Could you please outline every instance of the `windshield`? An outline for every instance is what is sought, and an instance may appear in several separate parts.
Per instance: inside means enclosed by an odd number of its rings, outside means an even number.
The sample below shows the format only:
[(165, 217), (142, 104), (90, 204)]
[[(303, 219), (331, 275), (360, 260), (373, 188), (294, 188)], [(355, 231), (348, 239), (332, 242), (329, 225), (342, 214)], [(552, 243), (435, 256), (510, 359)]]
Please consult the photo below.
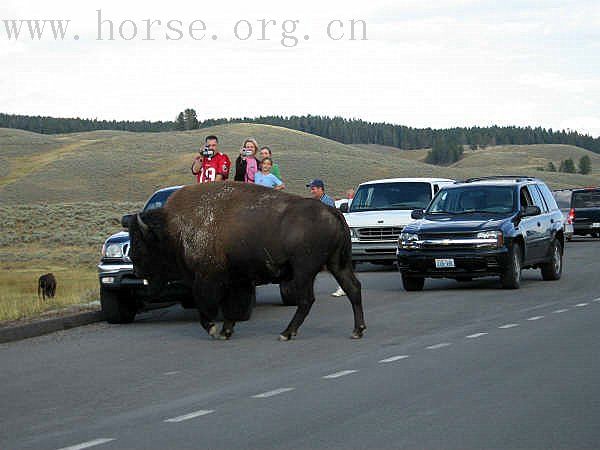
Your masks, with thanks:
[(171, 189), (157, 192), (150, 198), (144, 208), (144, 211), (147, 211), (163, 207), (165, 203), (170, 196), (179, 189)]
[(600, 208), (600, 190), (594, 190), (596, 191), (576, 192), (573, 195), (573, 208)]
[(431, 184), (422, 182), (394, 182), (389, 183), (379, 183), (360, 186), (352, 201), (349, 211), (352, 212), (371, 211), (386, 210), (412, 210), (427, 207), (431, 199)]
[(499, 214), (510, 213), (516, 209), (515, 204), (515, 191), (514, 187), (508, 186), (467, 186), (441, 190), (433, 200), (426, 214), (438, 214), (442, 213), (455, 214), (480, 213)]

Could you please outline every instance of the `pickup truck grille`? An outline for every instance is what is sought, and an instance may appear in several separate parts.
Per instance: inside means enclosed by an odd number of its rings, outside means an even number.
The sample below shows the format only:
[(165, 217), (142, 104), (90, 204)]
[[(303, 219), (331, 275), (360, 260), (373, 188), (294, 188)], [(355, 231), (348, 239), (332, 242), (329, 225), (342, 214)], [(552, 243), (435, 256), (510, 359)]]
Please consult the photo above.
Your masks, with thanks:
[(358, 228), (357, 233), (359, 240), (364, 241), (397, 241), (402, 230), (402, 227), (371, 227), (367, 228)]

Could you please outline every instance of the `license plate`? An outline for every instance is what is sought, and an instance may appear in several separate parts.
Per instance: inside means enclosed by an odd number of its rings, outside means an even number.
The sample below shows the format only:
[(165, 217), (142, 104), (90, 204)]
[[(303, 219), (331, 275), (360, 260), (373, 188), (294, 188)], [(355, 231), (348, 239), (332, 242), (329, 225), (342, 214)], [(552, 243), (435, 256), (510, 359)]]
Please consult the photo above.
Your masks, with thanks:
[(436, 268), (456, 268), (455, 264), (454, 259), (450, 258), (448, 259), (435, 259), (435, 262)]
[(592, 226), (592, 228), (600, 228), (600, 223), (593, 223)]

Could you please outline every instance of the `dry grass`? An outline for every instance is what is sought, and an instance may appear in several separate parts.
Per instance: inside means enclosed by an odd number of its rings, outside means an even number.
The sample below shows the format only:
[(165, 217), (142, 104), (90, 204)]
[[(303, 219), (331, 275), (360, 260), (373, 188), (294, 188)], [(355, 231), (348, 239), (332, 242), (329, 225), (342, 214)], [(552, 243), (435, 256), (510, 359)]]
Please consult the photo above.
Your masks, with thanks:
[[(50, 263), (37, 265), (29, 267), (13, 267), (0, 269), (0, 321), (14, 320), (22, 318), (35, 316), (48, 311), (68, 306), (98, 300), (98, 283), (96, 271), (88, 267), (75, 268), (71, 267), (60, 267)], [(55, 297), (44, 301), (38, 298), (37, 291), (37, 280), (40, 275), (51, 271), (57, 279), (57, 289)]]

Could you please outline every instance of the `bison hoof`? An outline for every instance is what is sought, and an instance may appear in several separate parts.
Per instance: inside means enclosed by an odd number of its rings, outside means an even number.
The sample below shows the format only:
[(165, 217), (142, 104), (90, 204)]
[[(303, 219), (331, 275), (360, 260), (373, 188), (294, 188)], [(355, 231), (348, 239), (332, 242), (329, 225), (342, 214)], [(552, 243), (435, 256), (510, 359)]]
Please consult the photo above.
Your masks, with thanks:
[(358, 329), (355, 329), (352, 334), (351, 337), (353, 339), (360, 339), (363, 337), (364, 331), (366, 328), (367, 327), (363, 326)]
[(285, 335), (281, 334), (278, 339), (280, 340), (278, 341), (286, 341), (290, 340), (290, 337)]
[(231, 337), (233, 333), (233, 331), (231, 330), (223, 330), (219, 335), (219, 339), (224, 340), (229, 340)]
[(218, 330), (216, 324), (212, 324), (208, 329), (208, 333), (212, 338), (216, 338), (218, 335)]

